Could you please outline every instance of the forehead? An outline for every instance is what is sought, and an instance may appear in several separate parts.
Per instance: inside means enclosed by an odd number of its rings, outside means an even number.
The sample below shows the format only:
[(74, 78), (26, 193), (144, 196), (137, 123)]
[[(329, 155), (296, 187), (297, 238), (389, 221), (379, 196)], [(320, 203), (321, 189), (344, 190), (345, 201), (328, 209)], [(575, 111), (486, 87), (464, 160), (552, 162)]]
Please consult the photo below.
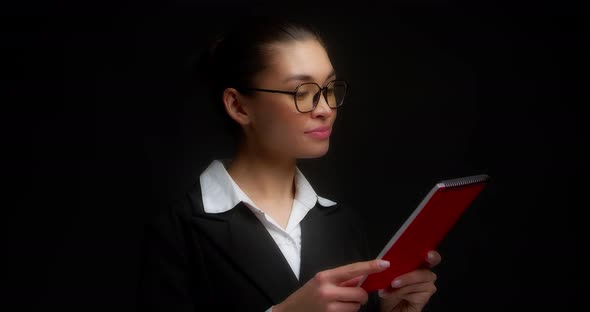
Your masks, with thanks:
[(324, 47), (316, 40), (310, 40), (279, 43), (272, 46), (269, 61), (269, 67), (261, 74), (260, 79), (266, 82), (273, 82), (274, 85), (281, 84), (288, 84), (285, 80), (294, 75), (308, 75), (312, 77), (314, 81), (319, 83), (323, 82), (333, 69), (331, 62)]

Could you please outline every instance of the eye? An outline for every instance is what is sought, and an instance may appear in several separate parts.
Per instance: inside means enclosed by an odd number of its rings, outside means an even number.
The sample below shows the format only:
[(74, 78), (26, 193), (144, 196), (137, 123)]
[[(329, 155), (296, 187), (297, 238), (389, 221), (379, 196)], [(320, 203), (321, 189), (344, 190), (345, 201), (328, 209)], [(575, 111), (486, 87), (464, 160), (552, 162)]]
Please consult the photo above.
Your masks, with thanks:
[(301, 100), (306, 99), (309, 95), (310, 93), (307, 91), (301, 91), (296, 94), (297, 98), (297, 99)]

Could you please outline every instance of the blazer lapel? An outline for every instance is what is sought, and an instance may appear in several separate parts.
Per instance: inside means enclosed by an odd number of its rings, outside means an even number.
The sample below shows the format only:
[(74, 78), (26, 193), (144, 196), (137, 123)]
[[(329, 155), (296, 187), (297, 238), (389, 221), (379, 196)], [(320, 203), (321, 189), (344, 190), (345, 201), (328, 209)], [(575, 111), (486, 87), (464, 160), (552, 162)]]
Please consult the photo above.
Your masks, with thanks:
[[(354, 249), (354, 244), (351, 244), (352, 237), (348, 237), (348, 233), (342, 230), (343, 225), (342, 220), (339, 216), (340, 211), (337, 205), (326, 207), (316, 204), (315, 209), (311, 209), (301, 223), (302, 231), (302, 240), (300, 282), (302, 285), (310, 279), (314, 277), (317, 272), (332, 268), (346, 264), (350, 257), (351, 250)], [(355, 235), (350, 233), (351, 236)]]
[(232, 263), (250, 279), (274, 304), (282, 301), (299, 287), (299, 283), (282, 253), (266, 229), (254, 214), (245, 204), (241, 203), (227, 212), (218, 214), (208, 214), (204, 212), (199, 185), (189, 196), (193, 207), (193, 222), (211, 241), (219, 247)]

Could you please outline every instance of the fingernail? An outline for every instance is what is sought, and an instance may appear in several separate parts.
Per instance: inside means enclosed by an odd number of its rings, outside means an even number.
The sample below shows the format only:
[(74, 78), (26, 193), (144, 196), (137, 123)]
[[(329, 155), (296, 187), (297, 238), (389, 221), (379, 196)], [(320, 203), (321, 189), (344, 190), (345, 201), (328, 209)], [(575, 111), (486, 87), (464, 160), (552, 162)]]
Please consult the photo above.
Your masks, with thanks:
[(403, 282), (399, 279), (395, 279), (391, 284), (391, 285), (393, 288), (397, 288), (401, 287), (402, 283)]
[(378, 267), (384, 268), (388, 268), (390, 266), (390, 262), (385, 260), (379, 260), (378, 265), (380, 266)]
[(427, 254), (427, 258), (430, 260), (434, 260), (435, 257), (433, 252), (428, 252)]
[(387, 294), (385, 290), (384, 289), (380, 289), (379, 291), (378, 289), (378, 293), (379, 297), (384, 298), (388, 295)]

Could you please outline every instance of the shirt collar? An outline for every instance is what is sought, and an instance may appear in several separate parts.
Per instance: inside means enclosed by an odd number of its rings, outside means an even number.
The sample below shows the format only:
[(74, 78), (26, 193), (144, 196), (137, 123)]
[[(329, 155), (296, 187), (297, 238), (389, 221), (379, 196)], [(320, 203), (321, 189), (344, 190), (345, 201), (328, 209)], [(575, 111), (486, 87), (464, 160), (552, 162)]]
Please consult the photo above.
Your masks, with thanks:
[[(244, 193), (231, 177), (227, 171), (224, 164), (228, 163), (227, 159), (215, 160), (200, 174), (200, 181), (203, 204), (205, 213), (223, 213), (233, 208), (242, 201), (261, 212), (254, 204), (252, 200)], [(326, 207), (335, 205), (337, 203), (317, 195), (308, 181), (299, 169), (296, 167), (295, 180), (295, 188), (296, 186), (295, 200), (301, 203), (306, 209), (310, 210), (315, 206), (316, 202)]]

